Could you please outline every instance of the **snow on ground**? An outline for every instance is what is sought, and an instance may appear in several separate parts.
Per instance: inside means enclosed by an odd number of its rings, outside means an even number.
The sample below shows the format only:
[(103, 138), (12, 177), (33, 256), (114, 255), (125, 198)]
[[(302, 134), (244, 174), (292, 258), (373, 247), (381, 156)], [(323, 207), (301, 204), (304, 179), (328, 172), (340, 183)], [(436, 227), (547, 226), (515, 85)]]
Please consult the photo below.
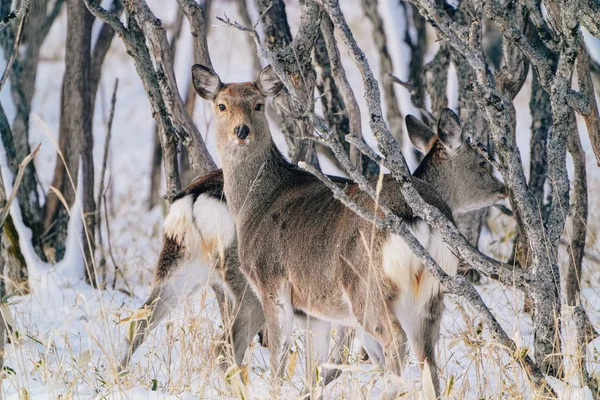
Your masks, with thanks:
[[(77, 399), (100, 398), (135, 399), (268, 398), (268, 352), (256, 344), (247, 353), (242, 371), (221, 372), (210, 349), (223, 330), (215, 298), (208, 288), (183, 305), (156, 329), (135, 355), (127, 375), (117, 376), (116, 365), (122, 352), (128, 324), (117, 324), (143, 303), (149, 291), (154, 266), (161, 244), (161, 227), (166, 208), (163, 204), (149, 211), (146, 206), (154, 125), (144, 90), (120, 39), (116, 38), (105, 63), (94, 123), (95, 135), (94, 154), (99, 171), (105, 132), (104, 128), (114, 78), (120, 80), (109, 162), (109, 207), (111, 251), (125, 278), (117, 281), (117, 290), (95, 291), (83, 282), (78, 271), (83, 269), (77, 243), (71, 244), (67, 260), (56, 267), (31, 263), (39, 282), (29, 295), (11, 297), (9, 307), (15, 327), (12, 343), (7, 345), (2, 396), (8, 399)], [(527, 398), (532, 394), (521, 369), (498, 345), (488, 339), (490, 335), (461, 299), (448, 296), (438, 351), (442, 382), (448, 398)], [(35, 161), (39, 177), (46, 191), (52, 177), (58, 132), (60, 95), (65, 36), (66, 17), (64, 10), (43, 49), (31, 124), (31, 143), (42, 143), (42, 150)], [(243, 33), (224, 27), (213, 18), (209, 45), (216, 70), (224, 81), (248, 80), (254, 78), (250, 72), (250, 51)], [(513, 290), (486, 280), (477, 288), (502, 325), (524, 351), (532, 348), (532, 320), (522, 312), (522, 296)], [(324, 390), (327, 398), (379, 398), (386, 389), (382, 372), (368, 363), (345, 366), (343, 375)], [(590, 214), (589, 250), (593, 256), (599, 256), (596, 238), (600, 192), (600, 176), (595, 169), (588, 138), (582, 135), (589, 162)], [(509, 232), (514, 228), (505, 217), (494, 215), (489, 220), (490, 231), (481, 238), (487, 252), (502, 260), (509, 251)], [(355, 2), (343, 2), (348, 21), (377, 75), (378, 63), (370, 38), (371, 32)], [(600, 285), (598, 272), (591, 272), (592, 262), (585, 259), (584, 298), (593, 323), (600, 321)], [(300, 394), (305, 374), (300, 340), (293, 345), (289, 369), (294, 377), (284, 388), (285, 399)], [(191, 45), (186, 25), (179, 44), (176, 72), (183, 93), (188, 83), (191, 60)], [(519, 143), (524, 161), (528, 158), (528, 88), (517, 97)], [(212, 154), (216, 157), (214, 137), (211, 132), (211, 111), (198, 100), (195, 120)], [(420, 372), (415, 360), (410, 360), (404, 374), (405, 398), (419, 398)], [(167, 25), (174, 17), (175, 2), (148, 1), (151, 8)], [(568, 371), (571, 387), (557, 387), (564, 398), (585, 398), (572, 371)], [(342, 51), (350, 79), (364, 111), (360, 78)], [(213, 16), (225, 13), (235, 20), (238, 16), (233, 2), (213, 2)], [(567, 329), (563, 341), (567, 357), (575, 354), (572, 329)], [(599, 372), (597, 344), (589, 348), (591, 373)], [(297, 28), (299, 16), (293, 3), (287, 8), (293, 32)], [(10, 119), (14, 112), (6, 89), (0, 97)], [(391, 18), (400, 11), (391, 10), (385, 26), (393, 26)], [(366, 141), (373, 144), (365, 118)], [(283, 145), (282, 137), (276, 133), (276, 143)], [(392, 2), (385, 2), (383, 7), (393, 7)], [(403, 51), (393, 57), (401, 59)], [(325, 162), (326, 171), (333, 167)]]

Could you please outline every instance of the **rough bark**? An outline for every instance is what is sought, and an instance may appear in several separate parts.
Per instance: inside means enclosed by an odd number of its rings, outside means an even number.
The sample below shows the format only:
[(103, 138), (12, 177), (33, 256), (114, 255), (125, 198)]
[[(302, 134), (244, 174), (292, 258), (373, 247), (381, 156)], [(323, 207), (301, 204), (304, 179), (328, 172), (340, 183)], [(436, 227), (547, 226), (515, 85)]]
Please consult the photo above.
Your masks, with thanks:
[[(8, 289), (11, 293), (15, 291), (24, 293), (28, 291), (28, 279), (27, 266), (24, 258), (21, 252), (19, 241), (19, 236), (15, 228), (11, 217), (9, 216), (2, 232), (3, 240), (0, 248), (3, 254), (5, 266), (3, 270), (9, 283)], [(9, 123), (2, 106), (0, 104), (0, 133), (2, 140), (9, 167), (15, 177), (18, 170), (18, 165), (16, 151), (14, 147), (11, 129)], [(39, 245), (41, 251), (41, 241), (39, 237), (37, 241), (33, 241), (33, 243)]]
[[(160, 197), (160, 193), (162, 178), (161, 166), (162, 162), (162, 150), (159, 138), (158, 124), (155, 124), (154, 133), (154, 141), (152, 153), (150, 179), (150, 191), (148, 203), (148, 208), (151, 209), (158, 204)], [(175, 59), (177, 48), (177, 43), (180, 37), (184, 14), (182, 9), (179, 7), (173, 26), (173, 30), (171, 34), (170, 47), (171, 56)], [(183, 164), (187, 157), (187, 153), (182, 155), (180, 165), (180, 180), (183, 173)], [(183, 180), (183, 186), (187, 185), (188, 181)], [(187, 108), (188, 114), (192, 117), (189, 108)], [(189, 161), (187, 166), (189, 169)]]
[(393, 75), (394, 71), (393, 62), (388, 50), (387, 38), (385, 33), (383, 20), (378, 11), (378, 0), (362, 0), (361, 3), (366, 16), (369, 20), (373, 29), (373, 39), (379, 54), (380, 68), (380, 74), (379, 79), (383, 87), (385, 108), (386, 112), (385, 116), (391, 132), (400, 143), (402, 142), (403, 122), (403, 117), (400, 111), (398, 100), (396, 96), (394, 83), (390, 75)]
[[(182, 183), (183, 185), (187, 185), (195, 178), (196, 174), (193, 170), (188, 151), (186, 146), (181, 146), (180, 151), (180, 172)], [(186, 110), (191, 119), (192, 117), (193, 119), (195, 103), (197, 98), (192, 79), (189, 79), (184, 99)], [(202, 21), (206, 21), (209, 19), (212, 0), (205, 0), (199, 5), (202, 9)], [(204, 38), (203, 42), (206, 42), (210, 31), (211, 24), (205, 24), (204, 34)], [(194, 58), (205, 59), (211, 59), (208, 54), (201, 56), (195, 55)], [(196, 41), (201, 39), (195, 39)], [(259, 69), (256, 74), (260, 71)]]
[(289, 156), (292, 162), (305, 161), (315, 166), (319, 166), (314, 142), (305, 138), (312, 137), (312, 126), (302, 112), (309, 103), (312, 107), (316, 76), (312, 66), (311, 51), (318, 34), (321, 16), (320, 8), (314, 0), (307, 0), (303, 7), (301, 26), (297, 36), (303, 40), (293, 40), (288, 23), (283, 0), (257, 0), (257, 7), (262, 19), (265, 46), (268, 51), (284, 62), (286, 74), (291, 78), (293, 86), (303, 93), (302, 102), (296, 101), (285, 92), (278, 95), (274, 102), (279, 118), (279, 123), (281, 127), (289, 149)]
[[(582, 265), (585, 249), (587, 229), (588, 207), (587, 176), (585, 154), (581, 145), (578, 132), (575, 128), (567, 137), (567, 148), (573, 160), (573, 169), (574, 173), (573, 184), (573, 196), (574, 202), (570, 214), (572, 222), (572, 229), (570, 237), (570, 242), (567, 250), (569, 257), (569, 266), (566, 278), (567, 300), (567, 304), (571, 306), (575, 306), (579, 304), (580, 298)], [(570, 115), (573, 120), (572, 127), (577, 128), (574, 119), (574, 115)]]
[(327, 16), (323, 16), (321, 23), (321, 34), (315, 46), (316, 61), (319, 68), (317, 76), (317, 86), (322, 96), (321, 98), (328, 125), (335, 133), (349, 155), (351, 161), (355, 167), (362, 171), (365, 176), (376, 176), (379, 172), (378, 165), (370, 159), (362, 154), (359, 150), (347, 143), (345, 137), (349, 134), (362, 139), (361, 113), (353, 91), (348, 81), (342, 64), (331, 21)]

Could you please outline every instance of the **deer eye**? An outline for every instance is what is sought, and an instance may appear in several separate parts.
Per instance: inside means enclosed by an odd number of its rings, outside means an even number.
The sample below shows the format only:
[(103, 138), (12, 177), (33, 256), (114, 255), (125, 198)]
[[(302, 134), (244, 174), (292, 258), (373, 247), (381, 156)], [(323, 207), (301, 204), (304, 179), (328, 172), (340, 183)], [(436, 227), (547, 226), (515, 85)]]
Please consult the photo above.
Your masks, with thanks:
[(218, 107), (220, 111), (224, 111), (226, 110), (226, 106), (223, 104), (219, 104)]
[(255, 105), (255, 110), (257, 111), (261, 111), (264, 107), (264, 105), (260, 103)]

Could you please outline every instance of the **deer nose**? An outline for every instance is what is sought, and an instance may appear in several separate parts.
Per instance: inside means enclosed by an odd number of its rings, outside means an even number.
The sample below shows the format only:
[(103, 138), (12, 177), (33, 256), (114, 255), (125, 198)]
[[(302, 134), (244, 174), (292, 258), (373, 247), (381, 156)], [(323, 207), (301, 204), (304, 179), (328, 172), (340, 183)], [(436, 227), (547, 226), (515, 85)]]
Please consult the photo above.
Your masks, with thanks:
[(242, 125), (234, 128), (234, 132), (237, 138), (240, 139), (245, 139), (248, 135), (250, 131), (248, 127), (246, 125)]

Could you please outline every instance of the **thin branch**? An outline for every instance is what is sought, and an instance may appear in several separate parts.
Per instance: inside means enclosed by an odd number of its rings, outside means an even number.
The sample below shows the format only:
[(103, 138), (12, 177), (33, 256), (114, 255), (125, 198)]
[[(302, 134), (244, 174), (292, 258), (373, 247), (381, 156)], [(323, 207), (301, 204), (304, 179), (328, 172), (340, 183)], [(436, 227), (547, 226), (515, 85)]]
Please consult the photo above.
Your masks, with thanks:
[(113, 12), (106, 10), (93, 0), (82, 0), (85, 2), (86, 6), (91, 13), (97, 18), (109, 24), (121, 38), (126, 38), (127, 30), (120, 20), (117, 14)]
[(41, 148), (41, 144), (38, 144), (34, 150), (27, 156), (21, 161), (17, 175), (13, 184), (12, 191), (4, 208), (0, 216), (0, 227), (2, 227), (8, 216), (10, 212), (10, 208), (17, 195), (17, 192), (23, 178), (24, 172), (26, 167), (33, 159), (37, 154)]
[[(100, 184), (98, 192), (98, 196), (96, 201), (97, 209), (97, 235), (98, 237), (97, 246), (100, 250), (101, 256), (99, 264), (101, 273), (104, 275), (102, 281), (105, 285), (106, 281), (106, 263), (102, 239), (102, 201), (104, 197), (105, 176), (106, 172), (108, 157), (110, 144), (112, 127), (114, 115), (118, 85), (118, 79), (115, 80), (111, 102), (109, 116), (106, 127), (106, 135), (104, 147), (103, 161), (100, 178)], [(105, 218), (108, 219), (108, 215), (105, 214)]]
[[(102, 65), (110, 47), (113, 39), (115, 35), (115, 31), (109, 23), (104, 22), (101, 27), (92, 51), (90, 72), (91, 88), (92, 93), (96, 93), (102, 72)], [(113, 0), (111, 8), (111, 12), (115, 15), (120, 15), (124, 9), (121, 0)]]
[(402, 143), (403, 123), (403, 117), (400, 111), (400, 106), (395, 91), (395, 87), (390, 77), (394, 71), (393, 62), (388, 50), (389, 46), (385, 32), (383, 20), (378, 10), (378, 0), (361, 0), (363, 10), (367, 18), (371, 23), (373, 31), (372, 37), (378, 52), (380, 67), (379, 77), (380, 81), (383, 86), (383, 96), (386, 112), (386, 120), (391, 132), (398, 142)]
[(389, 77), (392, 82), (398, 84), (408, 91), (411, 95), (411, 100), (413, 104), (425, 117), (429, 121), (434, 121), (435, 119), (433, 116), (422, 103), (419, 103), (417, 99), (419, 98), (418, 94), (419, 88), (407, 82), (403, 81), (397, 77), (389, 73)]
[(0, 31), (4, 30), (11, 22), (14, 19), (20, 18), (24, 16), (29, 12), (31, 0), (22, 0), (19, 7), (16, 11), (12, 11), (7, 15), (3, 17), (0, 21)]
[(201, 5), (194, 0), (177, 0), (181, 9), (182, 9), (188, 20), (193, 38), (194, 52), (194, 62), (198, 63), (213, 69), (208, 48), (206, 30), (207, 32), (206, 23), (204, 16), (204, 11)]
[(16, 37), (13, 46), (13, 51), (8, 60), (6, 68), (0, 79), (0, 92), (1, 92), (11, 72), (13, 64), (19, 52), (19, 48), (22, 38), (23, 33), (23, 29), (29, 10), (25, 9), (17, 30)]

